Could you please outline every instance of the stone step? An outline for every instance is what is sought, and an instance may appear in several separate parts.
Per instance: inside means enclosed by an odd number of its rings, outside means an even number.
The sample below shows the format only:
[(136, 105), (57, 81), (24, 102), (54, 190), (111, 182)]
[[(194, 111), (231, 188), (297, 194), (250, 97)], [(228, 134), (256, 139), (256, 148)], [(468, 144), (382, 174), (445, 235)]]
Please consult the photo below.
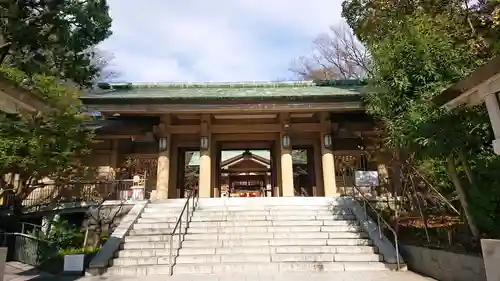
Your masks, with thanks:
[[(380, 256), (376, 254), (358, 254), (354, 255), (350, 254), (250, 254), (233, 254), (229, 255), (180, 255), (175, 261), (176, 264), (188, 264), (223, 263), (231, 263), (254, 262), (260, 263), (271, 262), (335, 262), (367, 262), (380, 261), (382, 260)], [(149, 257), (139, 257), (117, 258), (111, 261), (111, 265), (121, 266), (154, 265), (169, 264), (169, 256)]]
[(234, 207), (263, 206), (265, 207), (270, 206), (339, 206), (348, 204), (349, 202), (340, 198), (336, 199), (321, 197), (255, 197), (253, 198), (200, 198), (198, 202), (200, 206), (206, 207), (210, 206), (221, 207)]
[(328, 210), (267, 210), (239, 211), (215, 211), (197, 210), (192, 216), (267, 216), (271, 215), (278, 216), (284, 216), (307, 215), (313, 216), (320, 215), (345, 214), (352, 214), (352, 212), (348, 210), (340, 210), (336, 211)]
[[(183, 208), (184, 207), (178, 207), (174, 208), (170, 207), (171, 208), (166, 208), (159, 206), (149, 207), (149, 206), (144, 209), (144, 213), (151, 212), (162, 212), (165, 214), (179, 215), (181, 212)], [(190, 207), (189, 209), (190, 213), (192, 211), (192, 207)], [(186, 212), (186, 211), (187, 210), (183, 211)]]
[[(313, 254), (309, 253), (305, 254), (287, 253), (285, 254), (241, 254), (219, 255), (184, 255), (177, 257), (176, 264), (195, 263), (230, 263), (253, 262), (299, 262), (303, 261), (310, 262), (327, 262), (338, 261), (342, 262), (347, 261), (365, 262), (376, 261), (381, 261), (381, 257), (376, 254), (358, 254), (354, 255), (350, 254)], [(139, 262), (142, 260), (136, 259), (133, 261), (126, 261), (129, 262)], [(123, 259), (122, 261), (126, 263)]]
[[(170, 244), (167, 239), (166, 241), (148, 242), (139, 242), (141, 241), (135, 242), (131, 242), (131, 241), (120, 244), (120, 248), (122, 250), (137, 249), (169, 249), (170, 245)], [(127, 238), (126, 236), (125, 239)]]
[[(287, 246), (275, 247), (266, 246), (262, 247), (244, 247), (222, 248), (181, 248), (179, 252), (180, 255), (210, 255), (241, 254), (261, 254), (284, 253), (294, 253), (298, 254), (311, 253), (319, 254), (323, 253), (340, 254), (356, 254), (360, 253), (373, 254), (377, 253), (376, 248), (371, 246)], [(136, 249), (134, 250), (122, 250), (117, 252), (115, 256), (118, 257), (147, 257), (168, 256), (170, 253), (169, 249)]]
[(175, 224), (174, 222), (168, 223), (170, 222), (153, 222), (145, 223), (141, 222), (141, 219), (139, 219), (139, 221), (133, 225), (133, 229), (135, 230), (140, 229), (149, 229), (153, 228), (168, 229), (173, 229), (174, 226), (175, 228)]
[(363, 230), (359, 225), (345, 226), (266, 226), (244, 227), (234, 227), (230, 226), (224, 227), (200, 227), (196, 226), (194, 227), (190, 226), (187, 233), (237, 233), (274, 232), (359, 232)]
[[(224, 264), (220, 263), (212, 264), (179, 264), (175, 265), (173, 270), (174, 274), (236, 274), (240, 273), (247, 274), (263, 274), (287, 272), (315, 272), (356, 271), (371, 271), (392, 270), (391, 265), (387, 265), (381, 262), (327, 262), (323, 263), (319, 262), (289, 262), (285, 263), (228, 263)], [(114, 266), (109, 268), (107, 275), (116, 276), (133, 276), (156, 275), (168, 275), (170, 271), (169, 265), (141, 265), (137, 266)]]
[[(191, 221), (189, 226), (193, 228), (208, 227), (244, 227), (267, 226), (337, 226), (342, 225), (346, 226), (351, 225), (358, 225), (358, 223), (355, 219), (349, 220), (341, 219), (337, 217), (333, 216), (331, 220), (300, 220), (278, 221), (213, 221), (206, 222), (198, 221)], [(144, 221), (139, 218), (139, 222), (141, 223)]]
[[(358, 233), (354, 232), (309, 232), (295, 233), (278, 232), (274, 233), (214, 233), (192, 234), (188, 234), (184, 235), (184, 242), (197, 241), (205, 241), (209, 242), (243, 240), (259, 240), (290, 239), (349, 239), (368, 238), (368, 234), (361, 232)], [(143, 235), (130, 235), (125, 237), (125, 243), (130, 242), (146, 242), (165, 241), (169, 241), (171, 234), (143, 233)], [(178, 235), (174, 235), (174, 240), (177, 239)]]
[(165, 222), (175, 222), (178, 220), (179, 216), (180, 215), (168, 215), (164, 213), (158, 212), (146, 212), (141, 214), (141, 218), (158, 219), (160, 219)]
[(288, 272), (301, 271), (312, 272), (335, 271), (367, 271), (390, 270), (384, 263), (380, 262), (295, 262), (267, 263), (225, 263), (203, 264), (177, 264), (174, 268), (174, 274), (178, 274), (182, 273), (186, 274), (193, 273), (218, 274), (253, 273)]
[(203, 204), (199, 204), (197, 207), (198, 210), (207, 211), (260, 211), (265, 210), (263, 211), (276, 210), (291, 210), (289, 211), (298, 210), (334, 210), (349, 209), (349, 206), (334, 206), (325, 204), (319, 205), (303, 205), (299, 204), (291, 205), (287, 205), (283, 204), (279, 205), (245, 205), (223, 206), (224, 205), (218, 206), (206, 206)]
[[(255, 246), (368, 246), (372, 245), (372, 241), (370, 239), (354, 238), (332, 239), (296, 239), (276, 238), (274, 239), (234, 240), (186, 240), (182, 243), (182, 247), (186, 248), (223, 247)], [(147, 242), (139, 242), (143, 244)]]
[[(166, 242), (170, 241), (171, 234), (166, 234), (162, 235), (160, 234), (156, 234), (154, 235), (130, 235), (125, 237), (124, 242), (124, 243), (137, 242)], [(174, 241), (178, 241), (180, 239), (179, 238), (178, 234), (172, 236)], [(183, 238), (186, 235), (182, 235)]]
[[(369, 239), (258, 239), (254, 240), (239, 240), (213, 241), (199, 240), (183, 241), (182, 248), (186, 248), (227, 247), (248, 247), (271, 246), (295, 246), (299, 247), (308, 246), (371, 246), (373, 242)], [(120, 249), (168, 249), (170, 244), (168, 240), (162, 241), (129, 241), (121, 244)], [(174, 248), (177, 240), (177, 238), (174, 238)]]
[(290, 246), (262, 246), (234, 247), (206, 248), (181, 248), (178, 252), (182, 255), (192, 255), (203, 254), (207, 255), (212, 254), (261, 254), (284, 253), (294, 253), (298, 254), (311, 253), (336, 253), (340, 254), (377, 253), (376, 247), (372, 246), (297, 246), (294, 245)]
[(148, 223), (148, 224), (167, 223), (172, 224), (172, 228), (174, 226), (178, 218), (173, 218), (163, 216), (163, 217), (158, 216), (148, 217), (149, 216), (143, 217), (141, 216), (136, 223), (137, 224)]
[[(253, 233), (287, 233), (291, 232), (304, 233), (311, 232), (315, 233), (340, 232), (363, 232), (362, 228), (359, 226), (302, 226), (278, 227), (275, 226), (271, 227), (203, 227), (199, 228), (195, 227), (189, 227), (187, 231), (188, 234), (219, 234), (223, 233), (230, 234)], [(140, 227), (141, 225), (134, 226), (134, 229), (129, 231), (129, 235), (144, 235), (167, 234), (171, 234), (173, 229), (171, 228), (166, 228), (158, 227), (164, 224), (160, 224), (158, 225), (150, 225), (151, 228)], [(186, 228), (183, 224), (181, 232), (184, 233)], [(178, 233), (178, 227), (175, 232)]]
[[(133, 229), (129, 231), (129, 236), (135, 236), (154, 235), (168, 235), (172, 234), (173, 228), (140, 228), (138, 229)], [(186, 233), (186, 227), (182, 226), (180, 229), (182, 234)], [(180, 227), (176, 228), (175, 233), (174, 235), (179, 233), (179, 228)]]
[(216, 221), (260, 221), (264, 220), (277, 221), (292, 221), (301, 220), (305, 221), (318, 220), (333, 220), (337, 219), (344, 220), (353, 220), (355, 219), (354, 215), (326, 215), (310, 216), (306, 215), (284, 216), (231, 216), (204, 216), (194, 214), (190, 221), (199, 221), (203, 222)]
[(255, 233), (210, 233), (188, 234), (184, 237), (186, 241), (195, 240), (220, 240), (251, 239), (309, 239), (307, 238), (316, 239), (323, 239), (366, 238), (369, 236), (365, 233), (341, 232), (302, 232), (298, 233), (290, 232), (265, 232), (261, 233), (257, 232)]

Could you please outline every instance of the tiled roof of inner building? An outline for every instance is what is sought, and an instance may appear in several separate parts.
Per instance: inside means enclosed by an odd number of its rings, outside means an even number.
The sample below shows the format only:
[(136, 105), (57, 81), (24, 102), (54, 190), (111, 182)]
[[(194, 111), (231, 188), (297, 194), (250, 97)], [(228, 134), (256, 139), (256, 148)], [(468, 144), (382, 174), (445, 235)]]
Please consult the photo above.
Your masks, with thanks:
[(180, 99), (230, 99), (253, 98), (299, 98), (345, 96), (358, 96), (363, 85), (359, 81), (345, 80), (341, 81), (318, 81), (264, 82), (217, 83), (159, 84), (106, 83), (99, 84), (99, 89), (87, 95), (82, 97), (82, 99)]

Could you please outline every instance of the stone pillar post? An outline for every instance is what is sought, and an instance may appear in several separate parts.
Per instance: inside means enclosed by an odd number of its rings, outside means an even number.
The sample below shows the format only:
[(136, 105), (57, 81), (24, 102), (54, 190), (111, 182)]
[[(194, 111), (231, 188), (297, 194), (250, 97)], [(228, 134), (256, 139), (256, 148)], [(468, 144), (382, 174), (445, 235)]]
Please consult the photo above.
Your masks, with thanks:
[(158, 137), (158, 152), (157, 171), (156, 194), (156, 199), (162, 200), (163, 199), (168, 199), (169, 182), (170, 154), (170, 150), (171, 138), (167, 131), (167, 127), (170, 123), (169, 122), (169, 116), (164, 116), (162, 119), (162, 123), (157, 126), (156, 130), (156, 134)]
[(280, 145), (281, 157), (281, 175), (282, 193), (284, 197), (294, 197), (294, 179), (293, 174), (292, 149), (291, 138), (289, 134), (288, 130), (290, 126), (289, 113), (280, 115), (282, 127), (282, 131), (280, 134), (280, 139), (281, 147)]
[(333, 151), (331, 146), (325, 143), (325, 135), (331, 135), (332, 132), (331, 127), (331, 121), (327, 112), (321, 113), (321, 118), (322, 132), (320, 136), (321, 152), (322, 167), (323, 175), (324, 195), (327, 197), (338, 196), (338, 193), (336, 185), (335, 165), (334, 160), (334, 156)]
[(493, 148), (495, 153), (499, 155), (500, 155), (500, 111), (498, 99), (498, 94), (496, 93), (492, 93), (485, 97), (485, 102), (487, 109), (492, 128), (494, 133), (495, 139), (493, 142)]
[(199, 178), (199, 197), (211, 197), (212, 178), (212, 161), (211, 157), (212, 151), (211, 147), (212, 145), (211, 141), (210, 122), (210, 115), (204, 115), (202, 118), (201, 128), (200, 143), (200, 155)]

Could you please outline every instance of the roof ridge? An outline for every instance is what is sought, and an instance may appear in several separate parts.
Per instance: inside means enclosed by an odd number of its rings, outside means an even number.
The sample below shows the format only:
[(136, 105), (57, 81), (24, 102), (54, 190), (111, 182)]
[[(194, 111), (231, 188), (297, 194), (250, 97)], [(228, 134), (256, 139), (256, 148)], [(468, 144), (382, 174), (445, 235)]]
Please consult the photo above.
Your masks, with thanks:
[(312, 81), (286, 81), (282, 82), (260, 81), (254, 81), (250, 82), (188, 82), (184, 83), (172, 82), (130, 83), (126, 82), (122, 83), (98, 83), (98, 87), (101, 89), (113, 89), (117, 90), (157, 88), (228, 88), (267, 88), (290, 87), (309, 87), (317, 85)]
[(318, 80), (315, 81), (307, 80), (301, 81), (273, 81), (229, 82), (193, 82), (181, 83), (175, 82), (147, 83), (132, 83), (128, 82), (114, 83), (98, 83), (98, 88), (105, 90), (119, 90), (142, 89), (156, 89), (160, 88), (171, 89), (179, 89), (192, 88), (190, 89), (217, 88), (223, 89), (232, 88), (236, 89), (267, 88), (280, 88), (284, 87), (286, 88), (291, 87), (296, 88), (320, 86), (324, 87), (333, 86), (344, 86), (361, 85), (362, 82), (355, 80), (326, 80), (322, 81)]

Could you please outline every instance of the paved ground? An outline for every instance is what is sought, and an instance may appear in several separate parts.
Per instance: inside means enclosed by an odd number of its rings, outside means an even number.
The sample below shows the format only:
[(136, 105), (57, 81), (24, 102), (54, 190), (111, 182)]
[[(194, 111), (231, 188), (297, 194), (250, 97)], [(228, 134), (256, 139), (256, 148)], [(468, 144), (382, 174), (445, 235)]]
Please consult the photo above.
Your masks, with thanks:
[(95, 281), (135, 281), (139, 280), (156, 281), (247, 281), (341, 281), (430, 281), (435, 279), (426, 278), (411, 272), (387, 272), (383, 271), (371, 272), (341, 272), (319, 273), (297, 273), (283, 274), (278, 276), (264, 275), (247, 275), (225, 276), (203, 275), (165, 276), (130, 277), (126, 278), (114, 277), (83, 277), (55, 276), (38, 271), (31, 266), (16, 262), (10, 262), (6, 265), (4, 281)]
[[(81, 281), (132, 281), (136, 280), (159, 281), (241, 281), (325, 281), (408, 281), (436, 281), (433, 279), (423, 277), (411, 272), (339, 272), (333, 273), (306, 273), (284, 274), (277, 276), (221, 276), (199, 275), (169, 276), (152, 276), (131, 278), (101, 277), (83, 277), (76, 280)], [(71, 281), (76, 279), (67, 279)], [(51, 280), (56, 280), (52, 278)]]
[(4, 281), (17, 281), (36, 280), (40, 280), (40, 278), (55, 278), (51, 275), (42, 273), (37, 270), (32, 266), (28, 265), (18, 262), (7, 262), (5, 269)]

